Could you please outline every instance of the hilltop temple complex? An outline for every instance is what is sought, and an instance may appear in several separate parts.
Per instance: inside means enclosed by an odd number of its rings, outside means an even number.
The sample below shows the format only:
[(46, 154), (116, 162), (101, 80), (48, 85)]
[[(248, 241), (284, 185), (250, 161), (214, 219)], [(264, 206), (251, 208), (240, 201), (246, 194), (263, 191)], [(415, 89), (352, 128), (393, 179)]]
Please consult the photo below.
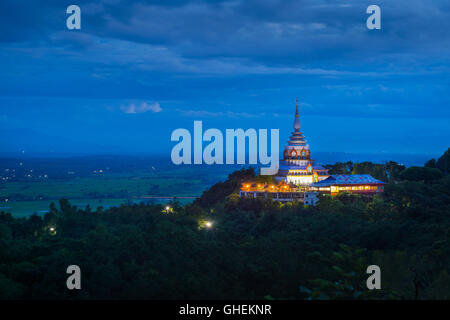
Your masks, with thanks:
[(283, 159), (280, 161), (278, 173), (274, 176), (275, 183), (271, 184), (247, 181), (242, 183), (240, 194), (241, 197), (264, 198), (268, 198), (278, 201), (291, 201), (295, 200), (303, 202), (308, 205), (315, 205), (318, 200), (318, 193), (329, 194), (333, 196), (343, 192), (372, 195), (378, 193), (383, 192), (385, 183), (374, 178), (368, 174), (352, 175), (329, 175), (327, 169), (319, 165), (316, 165), (311, 158), (311, 152), (306, 140), (301, 130), (298, 106), (297, 101), (294, 123), (294, 129), (283, 152)]

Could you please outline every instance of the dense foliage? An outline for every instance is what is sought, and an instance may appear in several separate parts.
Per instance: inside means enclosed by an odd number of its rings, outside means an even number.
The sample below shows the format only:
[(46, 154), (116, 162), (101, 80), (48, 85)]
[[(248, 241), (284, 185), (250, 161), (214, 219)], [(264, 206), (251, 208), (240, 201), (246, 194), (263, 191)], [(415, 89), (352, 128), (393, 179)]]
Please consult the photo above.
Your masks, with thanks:
[[(184, 298), (189, 299), (244, 299), (450, 299), (450, 175), (435, 165), (431, 170), (413, 169), (412, 173), (394, 162), (383, 165), (346, 163), (329, 167), (335, 172), (370, 173), (389, 182), (383, 195), (372, 198), (345, 194), (335, 197), (322, 196), (317, 207), (307, 207), (297, 203), (281, 204), (270, 200), (240, 199), (235, 192), (241, 181), (255, 176), (253, 170), (241, 170), (230, 175), (227, 181), (215, 185), (196, 202), (185, 207), (173, 202), (169, 212), (159, 205), (138, 205), (96, 210), (75, 208), (66, 200), (61, 200), (59, 207), (52, 205), (49, 213), (43, 218), (34, 215), (26, 219), (17, 219), (6, 213), (0, 213), (0, 299), (66, 299), (129, 299), (133, 298), (166, 299)], [(82, 272), (82, 291), (66, 289), (66, 267), (73, 264), (80, 265)], [(380, 265), (382, 290), (369, 291), (366, 287), (366, 267), (373, 264)]]

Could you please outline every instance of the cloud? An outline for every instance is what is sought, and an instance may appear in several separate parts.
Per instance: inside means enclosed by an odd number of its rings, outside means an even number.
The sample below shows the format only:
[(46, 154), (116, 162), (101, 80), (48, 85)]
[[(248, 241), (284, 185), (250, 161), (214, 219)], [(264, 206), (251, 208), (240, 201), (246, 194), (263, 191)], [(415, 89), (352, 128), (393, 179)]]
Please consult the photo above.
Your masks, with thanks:
[(232, 118), (252, 118), (263, 117), (267, 115), (265, 113), (261, 113), (255, 114), (244, 112), (236, 112), (230, 111), (224, 112), (220, 111), (214, 112), (203, 110), (192, 110), (176, 109), (176, 111), (184, 116), (189, 117), (213, 117), (217, 118), (217, 117), (221, 118), (225, 117)]
[(139, 105), (137, 105), (133, 103), (127, 106), (123, 106), (120, 108), (124, 113), (129, 114), (134, 114), (145, 113), (150, 111), (156, 113), (163, 111), (158, 102), (156, 102), (152, 104), (148, 104), (147, 102), (143, 102)]
[[(352, 61), (356, 59), (366, 60), (394, 51), (405, 54), (423, 52), (445, 55), (450, 51), (450, 33), (439, 32), (450, 28), (448, 0), (419, 0), (379, 1), (382, 11), (382, 31), (375, 33), (365, 29), (366, 5), (365, 1), (356, 1), (352, 4), (332, 4), (327, 0), (293, 0), (275, 1), (271, 0), (195, 1), (182, 0), (172, 1), (127, 1), (127, 5), (119, 1), (103, 1), (81, 0), (77, 3), (82, 9), (84, 29), (79, 34), (89, 34), (99, 37), (167, 47), (170, 51), (187, 58), (200, 57), (232, 58), (239, 57), (259, 62), (290, 66), (300, 61), (315, 62), (319, 60), (333, 60), (340, 57)], [(52, 45), (53, 34), (65, 31), (65, 15), (58, 0), (45, 5), (29, 0), (26, 9), (18, 1), (8, 0), (0, 2), (0, 42), (13, 42), (32, 41), (36, 44), (48, 42)]]
[[(95, 109), (96, 101), (112, 100), (101, 104), (100, 108), (108, 104), (113, 110), (130, 114), (162, 111), (155, 103), (141, 103), (149, 97), (164, 104), (166, 109), (185, 109), (184, 116), (224, 117), (246, 117), (262, 112), (283, 114), (296, 98), (305, 99), (312, 105), (301, 109), (308, 113), (367, 115), (367, 104), (385, 106), (378, 116), (448, 117), (450, 61), (450, 33), (441, 32), (450, 28), (448, 0), (431, 0), (427, 2), (416, 0), (380, 1), (382, 12), (382, 30), (371, 32), (365, 28), (366, 3), (361, 0), (347, 4), (333, 4), (327, 0), (259, 0), (203, 1), (199, 0), (147, 1), (91, 0), (79, 0), (83, 15), (82, 30), (76, 33), (65, 29), (66, 14), (58, 2), (49, 2), (44, 6), (30, 0), (26, 11), (16, 0), (0, 1), (0, 51), (0, 97), (74, 97), (97, 100), (89, 102)], [(225, 102), (227, 110), (218, 106), (217, 101)], [(194, 104), (198, 110), (188, 110)]]
[(65, 29), (65, 15), (58, 1), (44, 6), (30, 0), (26, 11), (17, 1), (7, 0), (0, 2), (0, 51), (11, 53), (11, 60), (21, 53), (41, 57), (48, 56), (49, 64), (53, 64), (56, 58), (61, 66), (76, 63), (83, 64), (80, 69), (89, 68), (88, 64), (94, 64), (98, 68), (121, 65), (120, 73), (131, 72), (154, 72), (199, 75), (269, 75), (274, 74), (297, 75), (313, 75), (337, 77), (346, 76), (380, 76), (399, 72), (406, 73), (417, 66), (421, 66), (423, 72), (447, 63), (450, 50), (450, 33), (439, 32), (450, 28), (448, 0), (434, 0), (426, 2), (418, 0), (380, 1), (382, 12), (382, 31), (370, 33), (365, 26), (365, 4), (361, 1), (351, 4), (332, 4), (326, 0), (290, 0), (278, 1), (268, 0), (196, 1), (183, 0), (171, 1), (127, 1), (127, 5), (118, 0), (79, 0), (83, 15), (82, 32), (72, 32)]

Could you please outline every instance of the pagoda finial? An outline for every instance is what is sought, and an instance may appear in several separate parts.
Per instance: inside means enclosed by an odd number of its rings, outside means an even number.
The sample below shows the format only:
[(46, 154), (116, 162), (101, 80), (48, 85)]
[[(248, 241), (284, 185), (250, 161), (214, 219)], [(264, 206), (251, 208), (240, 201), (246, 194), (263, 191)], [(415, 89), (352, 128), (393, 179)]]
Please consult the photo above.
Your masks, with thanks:
[(298, 99), (296, 99), (296, 110), (294, 124), (294, 129), (295, 131), (299, 131), (300, 129), (299, 113), (298, 108)]

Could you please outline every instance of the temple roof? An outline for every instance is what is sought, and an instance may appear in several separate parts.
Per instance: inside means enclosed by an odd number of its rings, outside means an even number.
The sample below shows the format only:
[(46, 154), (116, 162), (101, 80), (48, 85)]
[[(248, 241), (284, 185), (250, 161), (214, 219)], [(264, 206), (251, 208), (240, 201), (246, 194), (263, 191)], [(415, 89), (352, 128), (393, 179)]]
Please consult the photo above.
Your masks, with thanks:
[(300, 124), (298, 106), (298, 101), (297, 99), (294, 126), (294, 131), (289, 139), (288, 144), (288, 145), (293, 146), (302, 146), (306, 145), (306, 141), (303, 135), (300, 131), (301, 126)]
[(331, 175), (326, 179), (319, 182), (314, 183), (310, 186), (315, 187), (327, 187), (333, 185), (347, 185), (352, 184), (356, 185), (361, 184), (385, 184), (385, 183), (372, 177), (371, 175), (367, 174), (357, 174), (353, 175)]

